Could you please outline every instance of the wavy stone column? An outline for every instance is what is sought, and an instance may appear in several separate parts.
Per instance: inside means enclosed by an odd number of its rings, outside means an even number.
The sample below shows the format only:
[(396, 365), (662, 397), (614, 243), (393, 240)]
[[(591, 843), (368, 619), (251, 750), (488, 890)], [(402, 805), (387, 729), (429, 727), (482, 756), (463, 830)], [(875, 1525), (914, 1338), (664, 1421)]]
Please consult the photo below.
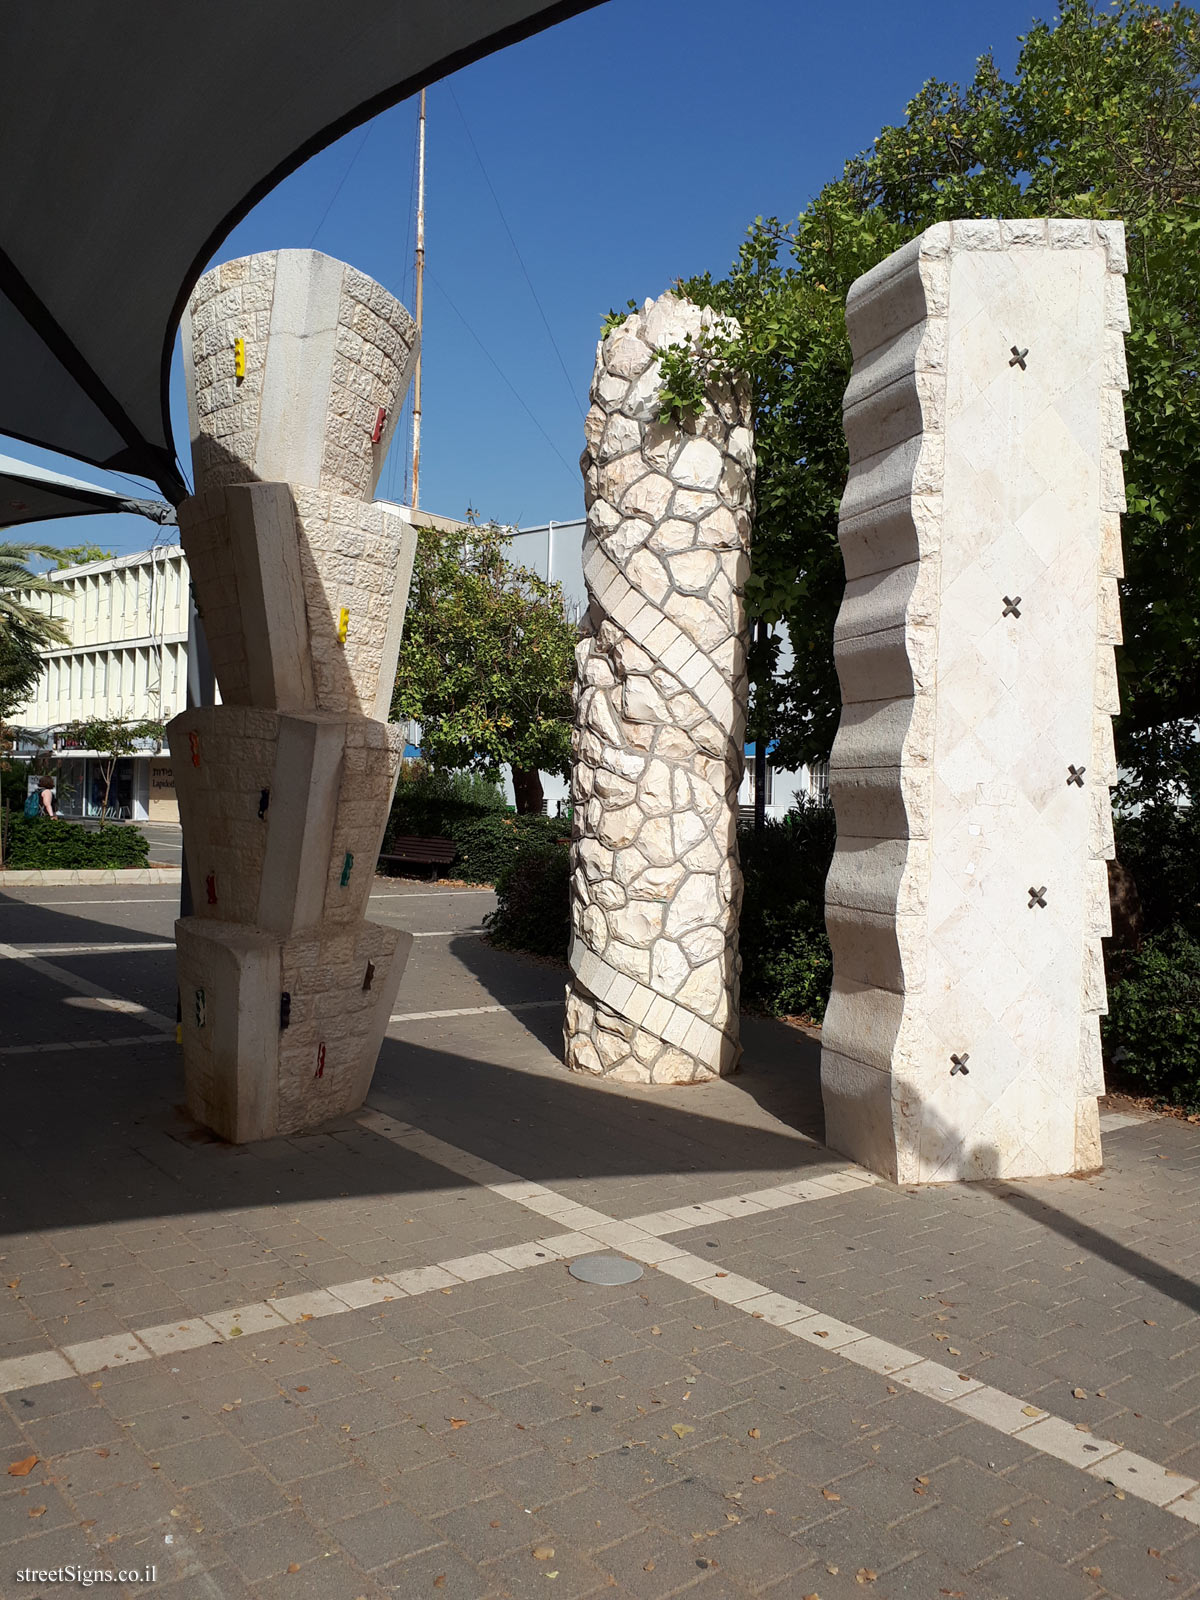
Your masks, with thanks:
[(224, 703), (183, 712), (168, 725), (195, 911), (176, 924), (187, 1103), (196, 1117), (237, 1143), (311, 1127), (360, 1105), (366, 1095), (412, 938), (367, 920), (368, 897), (403, 747), (399, 729), (386, 725), (415, 546), (414, 532), (396, 510), (371, 500), (416, 352), (416, 327), (402, 306), (364, 275), (314, 251), (282, 251), (222, 264), (199, 281), (183, 326), (197, 493), (179, 508), (180, 530)]
[(1103, 1092), (1098, 1018), (1105, 1005), (1100, 938), (1109, 932), (1106, 858), (1113, 854), (1108, 787), (1116, 778), (1110, 717), (1118, 709), (1113, 646), (1119, 639), (1125, 305), (1122, 225), (1057, 220), (954, 222), (933, 227), (853, 285), (846, 308), (855, 364), (844, 408), (851, 467), (839, 525), (848, 583), (834, 638), (844, 706), (829, 776), (839, 835), (826, 893), (835, 982), (823, 1032), (822, 1081), (829, 1143), (899, 1183), (1058, 1174), (1095, 1169), (1101, 1162), (1096, 1096)]
[(590, 605), (577, 657), (571, 953), (565, 1035), (567, 1066), (628, 1081), (680, 1084), (731, 1071), (739, 1056), (737, 923), (742, 887), (736, 844), (736, 797), (742, 774), (747, 691), (744, 585), (748, 570), (754, 460), (748, 387), (710, 382), (702, 415), (684, 428), (659, 424), (661, 378), (655, 352), (680, 343), (694, 347), (714, 315), (668, 293), (629, 318), (599, 343), (583, 459), (588, 515), (583, 561)]

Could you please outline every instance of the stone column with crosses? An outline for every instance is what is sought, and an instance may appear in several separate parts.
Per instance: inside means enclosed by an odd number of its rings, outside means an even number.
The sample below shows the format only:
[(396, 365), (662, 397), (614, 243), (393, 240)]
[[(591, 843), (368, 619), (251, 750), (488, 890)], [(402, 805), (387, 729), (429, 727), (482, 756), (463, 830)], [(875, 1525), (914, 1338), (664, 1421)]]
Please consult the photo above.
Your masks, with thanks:
[(1097, 1095), (1103, 1092), (1099, 1029), (1105, 998), (1100, 938), (1109, 931), (1106, 859), (1113, 854), (1108, 786), (1116, 779), (1110, 716), (1118, 709), (1113, 647), (1119, 640), (1125, 304), (1123, 227), (1070, 219), (939, 223), (854, 284), (846, 307), (854, 364), (844, 408), (851, 467), (839, 525), (848, 582), (834, 637), (844, 707), (829, 774), (839, 833), (826, 893), (835, 980), (823, 1031), (822, 1082), (829, 1144), (899, 1183), (1065, 1174), (1100, 1165)]

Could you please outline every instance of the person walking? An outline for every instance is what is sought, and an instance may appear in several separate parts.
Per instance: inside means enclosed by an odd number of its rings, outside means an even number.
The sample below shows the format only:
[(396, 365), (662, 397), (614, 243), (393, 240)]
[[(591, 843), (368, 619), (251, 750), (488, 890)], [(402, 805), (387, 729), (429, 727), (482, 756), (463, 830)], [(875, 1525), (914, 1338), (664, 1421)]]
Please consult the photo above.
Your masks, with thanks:
[(57, 815), (57, 806), (54, 779), (50, 777), (44, 777), (39, 780), (39, 814), (52, 819)]

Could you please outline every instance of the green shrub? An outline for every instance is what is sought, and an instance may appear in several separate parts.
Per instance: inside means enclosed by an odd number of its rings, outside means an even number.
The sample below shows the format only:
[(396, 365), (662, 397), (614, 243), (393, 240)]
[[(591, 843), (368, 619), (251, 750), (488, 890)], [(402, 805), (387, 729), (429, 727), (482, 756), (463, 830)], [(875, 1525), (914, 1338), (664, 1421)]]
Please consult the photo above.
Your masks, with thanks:
[(494, 944), (565, 960), (569, 941), (569, 850), (567, 842), (528, 841), (520, 844), (510, 864), (496, 878), (497, 908), (486, 920)]
[(446, 772), (433, 769), (423, 762), (414, 760), (402, 763), (385, 839), (389, 841), (397, 835), (441, 836), (447, 834), (452, 821), (505, 813), (508, 808), (501, 788), (480, 774), (465, 772)]
[(452, 870), (467, 882), (496, 883), (502, 873), (514, 864), (522, 847), (545, 846), (569, 838), (570, 824), (564, 820), (534, 815), (493, 814), (449, 820), (440, 830), (456, 844), (456, 854)]
[(760, 837), (749, 826), (739, 830), (739, 847), (745, 883), (739, 942), (742, 960), (741, 999), (744, 1006), (774, 1015), (805, 1015), (818, 1022), (823, 1018), (832, 976), (832, 960), (824, 923), (824, 889), (836, 837), (836, 826), (832, 806), (806, 801), (780, 821), (767, 821)]
[(60, 819), (27, 819), (19, 815), (11, 817), (5, 865), (14, 870), (50, 869), (55, 870), (128, 868), (146, 867), (150, 844), (138, 829), (128, 826), (111, 826), (94, 830)]
[(1108, 1015), (1103, 1021), (1104, 1039), (1114, 1065), (1143, 1083), (1149, 1093), (1190, 1109), (1200, 1109), (1200, 942), (1185, 928), (1178, 925), (1149, 936), (1136, 951), (1114, 953), (1110, 961)]

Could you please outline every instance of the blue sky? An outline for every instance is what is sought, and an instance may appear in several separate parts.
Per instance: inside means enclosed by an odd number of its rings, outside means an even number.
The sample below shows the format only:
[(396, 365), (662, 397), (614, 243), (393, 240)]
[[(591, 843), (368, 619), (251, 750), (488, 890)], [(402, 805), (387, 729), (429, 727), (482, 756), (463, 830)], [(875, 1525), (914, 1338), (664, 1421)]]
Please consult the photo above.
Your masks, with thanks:
[[(778, 0), (609, 0), (606, 4), (464, 70), (429, 90), (422, 507), (456, 517), (473, 507), (486, 517), (527, 526), (581, 516), (582, 417), (600, 323), (608, 308), (660, 293), (677, 275), (726, 270), (755, 215), (791, 216), (932, 77), (965, 80), (988, 47), (1008, 73), (1032, 16), (1053, 14), (1053, 0), (857, 0), (853, 6)], [(219, 249), (217, 260), (278, 247), (315, 247), (364, 269), (411, 307), (416, 110), (408, 101), (316, 156), (257, 206)], [(30, 527), (28, 537), (68, 545), (92, 539), (123, 554), (147, 546), (156, 531), (140, 518), (82, 518)], [(0, 450), (131, 491), (124, 482), (0, 439)], [(407, 499), (399, 431), (378, 493)], [(174, 406), (177, 447), (188, 466), (186, 417), (177, 352)]]

